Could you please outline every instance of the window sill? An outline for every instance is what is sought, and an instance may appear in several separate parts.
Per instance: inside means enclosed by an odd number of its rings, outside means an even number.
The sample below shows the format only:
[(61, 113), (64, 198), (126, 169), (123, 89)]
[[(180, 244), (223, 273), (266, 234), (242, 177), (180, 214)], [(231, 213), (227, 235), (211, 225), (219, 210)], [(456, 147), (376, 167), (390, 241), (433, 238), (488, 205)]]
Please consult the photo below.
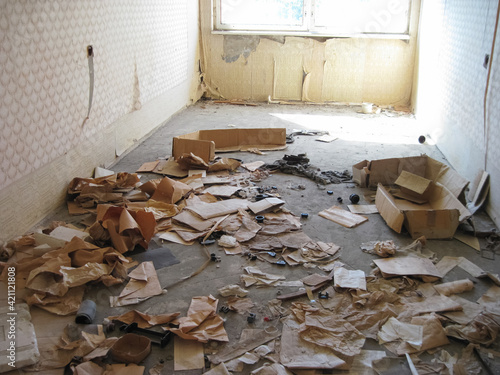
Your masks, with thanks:
[(217, 35), (245, 35), (268, 36), (287, 36), (329, 38), (347, 38), (370, 39), (379, 39), (402, 40), (406, 41), (410, 40), (410, 35), (406, 34), (368, 34), (358, 33), (336, 34), (316, 32), (296, 31), (270, 31), (248, 30), (212, 30), (212, 34)]

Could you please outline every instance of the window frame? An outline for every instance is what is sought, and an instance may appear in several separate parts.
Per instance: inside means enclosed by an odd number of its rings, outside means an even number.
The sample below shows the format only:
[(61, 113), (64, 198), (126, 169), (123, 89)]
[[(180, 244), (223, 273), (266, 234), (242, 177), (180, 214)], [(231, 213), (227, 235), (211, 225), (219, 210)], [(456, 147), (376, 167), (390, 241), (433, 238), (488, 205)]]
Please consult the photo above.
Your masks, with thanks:
[(324, 27), (315, 26), (315, 17), (313, 9), (315, 9), (315, 0), (304, 0), (303, 23), (302, 27), (293, 26), (267, 25), (221, 24), (221, 0), (212, 0), (212, 34), (237, 35), (259, 35), (292, 36), (324, 37), (343, 38), (362, 38), (385, 39), (391, 39), (410, 40), (410, 28), (413, 15), (412, 9), (414, 0), (409, 0), (409, 7), (406, 32), (402, 33), (392, 33), (382, 32), (378, 33), (372, 32), (367, 32), (355, 33), (349, 32), (343, 33), (330, 31)]

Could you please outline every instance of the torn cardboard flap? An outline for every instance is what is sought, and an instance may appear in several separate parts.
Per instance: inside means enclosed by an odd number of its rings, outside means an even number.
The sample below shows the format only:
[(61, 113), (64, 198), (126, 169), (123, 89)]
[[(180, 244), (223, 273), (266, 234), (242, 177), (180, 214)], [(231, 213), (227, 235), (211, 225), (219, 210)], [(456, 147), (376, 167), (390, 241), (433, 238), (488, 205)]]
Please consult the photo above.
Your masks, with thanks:
[(286, 148), (286, 128), (267, 128), (237, 129), (219, 129), (203, 130), (179, 136), (173, 138), (172, 149), (172, 154), (176, 160), (185, 153), (192, 153), (201, 158), (207, 163), (215, 158), (215, 152), (221, 152), (242, 151), (255, 148), (261, 150), (280, 150)]
[(432, 181), (422, 177), (406, 171), (402, 171), (401, 174), (394, 183), (400, 187), (401, 191), (398, 196), (402, 198), (418, 204), (424, 203), (428, 201)]
[(248, 204), (248, 208), (255, 214), (260, 214), (269, 212), (274, 210), (284, 205), (284, 201), (278, 198), (272, 197), (268, 198), (267, 198)]
[(212, 186), (204, 190), (205, 193), (208, 193), (213, 195), (219, 197), (229, 198), (231, 196), (239, 190), (241, 190), (241, 187), (235, 186), (230, 186), (225, 185), (221, 186)]
[(182, 169), (173, 157), (166, 160), (160, 160), (155, 167), (152, 172), (158, 174), (175, 177), (180, 178), (186, 177), (188, 174), (188, 172)]
[(377, 188), (376, 201), (376, 205), (381, 215), (389, 226), (398, 233), (400, 233), (404, 224), (413, 239), (424, 236), (428, 239), (445, 239), (452, 238), (460, 222), (470, 217), (470, 213), (442, 184), (436, 183), (430, 187), (429, 200), (427, 204), (416, 204), (405, 200), (397, 199), (389, 193), (388, 189), (379, 183)]
[(254, 162), (242, 164), (242, 167), (252, 172), (256, 170), (265, 164), (265, 162), (263, 161), (254, 161)]
[(163, 293), (154, 265), (152, 261), (140, 263), (140, 265), (129, 273), (130, 280), (129, 282), (122, 291), (119, 296), (110, 296), (110, 303), (111, 307), (125, 306), (138, 303), (157, 295), (159, 295)]
[(201, 158), (190, 152), (191, 153), (187, 153), (183, 154), (177, 159), (176, 160), (181, 169), (188, 171), (192, 169), (194, 169), (207, 170), (209, 167), (207, 163)]

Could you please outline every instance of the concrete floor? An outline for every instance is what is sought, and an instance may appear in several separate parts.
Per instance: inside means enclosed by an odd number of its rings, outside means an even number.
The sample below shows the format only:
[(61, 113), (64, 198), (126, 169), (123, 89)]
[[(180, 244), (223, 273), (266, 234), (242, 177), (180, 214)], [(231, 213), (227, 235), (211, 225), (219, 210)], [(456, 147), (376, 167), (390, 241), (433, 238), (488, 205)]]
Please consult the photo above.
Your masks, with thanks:
[[(359, 114), (360, 107), (262, 104), (256, 107), (221, 104), (201, 101), (179, 113), (109, 168), (117, 172), (135, 172), (143, 163), (171, 155), (172, 137), (201, 129), (237, 127), (286, 127), (288, 133), (294, 129), (327, 130), (338, 139), (330, 143), (317, 142), (314, 136), (297, 136), (286, 150), (269, 152), (265, 155), (238, 152), (224, 155), (248, 162), (260, 160), (271, 163), (287, 154), (307, 153), (312, 163), (322, 169), (342, 171), (363, 160), (426, 154), (446, 164), (444, 157), (434, 144), (418, 144), (419, 129), (412, 116), (388, 112), (377, 115)], [(221, 256), (221, 263), (212, 263), (200, 274), (187, 281), (168, 287), (200, 267), (207, 260), (199, 243), (189, 247), (165, 242), (162, 248), (154, 244), (150, 250), (132, 256), (146, 260), (153, 256), (160, 257), (170, 251), (179, 263), (157, 270), (161, 285), (167, 287), (168, 293), (129, 307), (109, 308), (109, 296), (118, 295), (123, 286), (90, 286), (86, 296), (97, 302), (98, 310), (95, 322), (99, 323), (107, 316), (120, 314), (132, 308), (154, 314), (178, 312), (184, 317), (193, 296), (217, 295), (218, 288), (239, 282), (244, 266), (255, 265), (265, 272), (285, 275), (287, 280), (296, 280), (319, 271), (298, 266), (281, 268), (264, 262), (253, 262), (244, 257), (225, 255), (217, 245), (210, 245), (209, 250)], [(305, 178), (277, 173), (259, 184), (263, 186), (277, 186), (279, 194), (286, 202), (286, 207), (296, 214), (309, 213), (309, 218), (303, 221), (303, 231), (315, 241), (333, 242), (341, 247), (340, 259), (348, 268), (364, 270), (367, 274), (372, 270), (371, 263), (375, 256), (363, 253), (359, 247), (363, 242), (392, 239), (400, 247), (413, 242), (408, 234), (397, 234), (388, 227), (379, 215), (369, 215), (369, 221), (353, 229), (348, 229), (317, 216), (318, 212), (335, 204), (338, 196), (344, 198), (344, 209), (350, 194), (357, 193), (361, 196), (368, 191), (350, 183), (321, 186)], [(263, 318), (267, 313), (266, 303), (277, 296), (278, 290), (282, 293), (294, 292), (297, 288), (261, 288), (251, 287), (249, 296), (256, 305), (253, 311), (257, 314), (257, 321), (249, 326), (245, 316), (233, 312), (227, 313), (225, 326), (230, 338), (229, 346), (237, 341), (244, 328), (264, 328), (274, 325), (281, 326), (278, 321), (265, 322)], [(447, 255), (466, 257), (487, 271), (498, 272), (500, 260), (491, 261), (483, 258), (473, 249), (456, 240), (443, 241), (431, 240), (426, 246), (440, 257)], [(164, 374), (173, 373), (173, 346), (172, 341), (165, 349), (155, 347), (144, 363), (148, 370), (161, 360), (165, 363)], [(493, 284), (486, 280), (474, 279), (475, 290), (460, 295), (474, 302)], [(70, 217), (63, 207), (39, 225), (42, 226), (53, 220), (63, 220), (77, 225), (83, 217)], [(457, 267), (444, 278), (443, 282), (473, 277)], [(458, 353), (466, 346), (456, 340), (446, 348), (451, 354)], [(34, 318), (36, 329), (41, 332), (43, 328), (37, 325), (37, 319), (47, 319), (47, 313), (39, 311)], [(365, 349), (385, 350), (374, 341), (367, 340)], [(298, 184), (305, 184), (306, 190), (293, 190), (288, 187)], [(143, 174), (142, 182), (159, 176), (150, 174)], [(262, 363), (245, 367), (245, 375)], [(208, 348), (220, 348), (223, 344), (209, 343)], [(202, 371), (178, 372), (196, 375)], [(326, 189), (335, 191), (333, 195), (327, 194)], [(219, 307), (225, 299), (220, 297)], [(298, 300), (307, 302), (306, 297)], [(55, 320), (64, 318), (51, 317)]]

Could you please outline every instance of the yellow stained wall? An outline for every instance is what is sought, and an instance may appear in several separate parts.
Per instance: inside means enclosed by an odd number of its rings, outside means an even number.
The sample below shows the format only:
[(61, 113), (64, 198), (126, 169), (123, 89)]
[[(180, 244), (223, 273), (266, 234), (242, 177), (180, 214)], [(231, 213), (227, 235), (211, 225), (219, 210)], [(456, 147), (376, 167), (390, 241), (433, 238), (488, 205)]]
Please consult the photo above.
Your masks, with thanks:
[[(371, 102), (381, 105), (409, 105), (411, 100), (420, 5), (420, 0), (413, 1), (409, 41), (381, 39), (288, 37), (276, 38), (261, 36), (243, 36), (212, 34), (212, 0), (200, 0), (201, 22), (202, 66), (208, 97), (215, 98), (267, 101), (269, 96), (274, 100), (292, 100), (314, 102), (348, 102), (352, 103)], [(238, 57), (235, 46), (240, 48), (242, 54)]]

